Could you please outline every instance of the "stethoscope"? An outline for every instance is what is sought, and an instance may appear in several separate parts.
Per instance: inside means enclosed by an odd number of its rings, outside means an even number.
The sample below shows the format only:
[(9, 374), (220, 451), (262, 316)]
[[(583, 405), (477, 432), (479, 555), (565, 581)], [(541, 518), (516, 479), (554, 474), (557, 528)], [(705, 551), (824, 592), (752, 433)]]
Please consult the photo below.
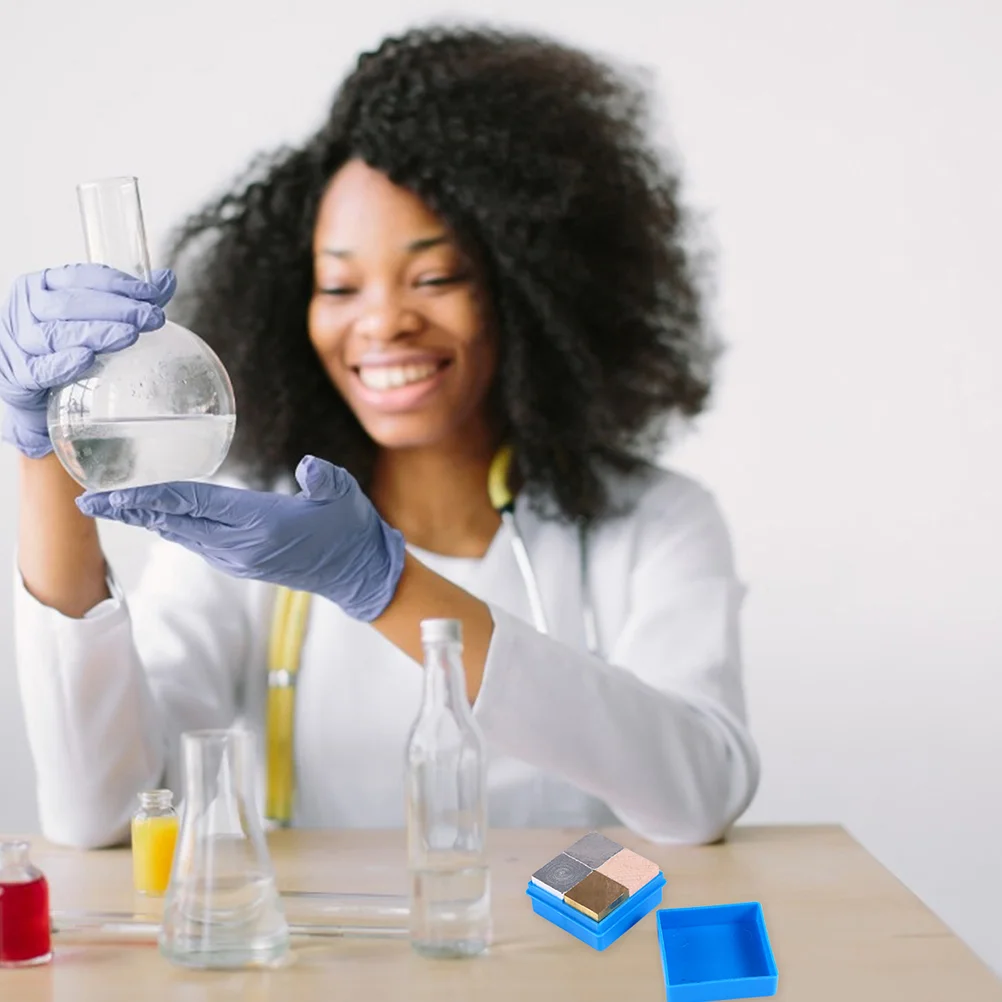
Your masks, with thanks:
[[(510, 446), (503, 446), (496, 454), (489, 469), (488, 480), (488, 492), (491, 503), (502, 519), (502, 524), (510, 534), (513, 553), (525, 586), (534, 625), (539, 632), (549, 635), (547, 620), (537, 580), (522, 533), (515, 518), (515, 497), (510, 487), (510, 471), (513, 455)], [(590, 653), (598, 654), (596, 621), (588, 584), (588, 553), (586, 532), (583, 527), (579, 531), (579, 568), (584, 628), (586, 645)]]
[[(311, 597), (309, 593), (278, 588), (268, 648), (268, 688), (265, 725), (266, 765), (265, 816), (270, 822), (282, 826), (290, 825), (293, 814), (295, 785), (294, 753), (295, 689), (307, 624)], [(533, 624), (539, 632), (549, 635), (549, 626), (538, 583), (524, 539), (515, 517), (515, 495), (509, 484), (513, 454), (510, 446), (503, 446), (496, 454), (489, 469), (487, 486), (490, 499), (510, 537), (513, 554), (525, 587)], [(598, 655), (597, 625), (588, 582), (588, 552), (586, 531), (583, 525), (579, 530), (579, 565), (584, 633), (587, 650), (594, 655)]]

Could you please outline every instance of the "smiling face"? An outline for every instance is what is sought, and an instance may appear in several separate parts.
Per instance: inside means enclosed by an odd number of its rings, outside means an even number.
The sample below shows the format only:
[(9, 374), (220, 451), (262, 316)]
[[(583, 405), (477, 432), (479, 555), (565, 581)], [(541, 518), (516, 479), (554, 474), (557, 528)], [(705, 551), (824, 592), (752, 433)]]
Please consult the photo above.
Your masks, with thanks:
[(334, 176), (322, 200), (314, 233), (315, 287), (309, 310), (309, 336), (330, 377), (371, 438), (384, 448), (410, 448), (434, 446), (487, 430), (486, 399), (496, 366), (495, 342), (487, 323), (473, 268), (441, 221), (418, 198), (359, 161), (350, 161)]

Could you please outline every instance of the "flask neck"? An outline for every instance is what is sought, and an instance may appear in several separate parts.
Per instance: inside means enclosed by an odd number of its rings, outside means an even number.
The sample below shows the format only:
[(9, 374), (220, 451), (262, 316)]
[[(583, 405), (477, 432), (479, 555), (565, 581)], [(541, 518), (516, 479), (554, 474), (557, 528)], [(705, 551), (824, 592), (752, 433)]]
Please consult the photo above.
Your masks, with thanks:
[(78, 199), (88, 259), (91, 263), (107, 265), (148, 282), (151, 278), (150, 261), (137, 179), (133, 177), (117, 177), (82, 183), (77, 188)]
[[(182, 837), (203, 837), (227, 835), (255, 839), (262, 834), (258, 825), (253, 783), (256, 772), (254, 765), (252, 736), (240, 727), (226, 730), (211, 730), (187, 732), (181, 737), (185, 780), (185, 819), (182, 823)], [(196, 830), (185, 829), (189, 818), (195, 819)]]
[(424, 644), (425, 658), (425, 674), (423, 704), (423, 709), (448, 708), (458, 715), (468, 715), (470, 710), (466, 692), (465, 675), (461, 656), (462, 646), (458, 642), (438, 641)]

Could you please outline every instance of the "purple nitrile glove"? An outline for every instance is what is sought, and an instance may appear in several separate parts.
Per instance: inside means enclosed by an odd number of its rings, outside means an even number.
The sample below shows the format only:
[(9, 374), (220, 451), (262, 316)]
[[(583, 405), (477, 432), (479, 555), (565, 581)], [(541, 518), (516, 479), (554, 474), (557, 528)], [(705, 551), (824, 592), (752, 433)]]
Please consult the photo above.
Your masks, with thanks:
[(294, 496), (195, 482), (179, 482), (84, 494), (76, 502), (83, 513), (146, 528), (202, 556), (209, 564), (233, 576), (264, 581), (327, 597), (355, 619), (370, 622), (382, 613), (394, 595), (404, 562), (403, 535), (386, 524), (348, 471), (308, 455), (297, 466), (296, 479), (302, 490)]
[(163, 308), (175, 292), (176, 278), (170, 270), (155, 271), (149, 283), (104, 265), (81, 264), (43, 270), (16, 278), (6, 303), (0, 309), (0, 400), (5, 404), (2, 437), (29, 458), (39, 458), (53, 451), (45, 422), (48, 391), (76, 380), (92, 365), (96, 353), (116, 351), (133, 344), (141, 332), (153, 331), (165, 323)]

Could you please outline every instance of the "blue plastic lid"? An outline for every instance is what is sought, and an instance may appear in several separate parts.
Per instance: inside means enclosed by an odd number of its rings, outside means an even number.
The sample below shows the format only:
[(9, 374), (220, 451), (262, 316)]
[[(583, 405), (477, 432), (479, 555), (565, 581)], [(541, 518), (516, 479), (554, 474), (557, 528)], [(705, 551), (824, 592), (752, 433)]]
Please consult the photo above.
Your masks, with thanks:
[(656, 914), (658, 934), (668, 1002), (714, 1002), (776, 995), (778, 975), (760, 904), (756, 902), (673, 909), (659, 909)]

